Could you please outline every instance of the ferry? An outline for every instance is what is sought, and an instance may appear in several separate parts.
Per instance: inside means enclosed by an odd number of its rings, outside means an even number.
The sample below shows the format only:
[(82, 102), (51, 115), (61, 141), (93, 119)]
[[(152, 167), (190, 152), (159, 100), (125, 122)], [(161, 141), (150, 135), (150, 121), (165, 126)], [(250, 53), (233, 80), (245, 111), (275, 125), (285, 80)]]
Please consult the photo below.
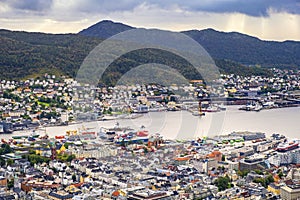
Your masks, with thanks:
[(289, 151), (295, 149), (299, 147), (299, 143), (294, 141), (292, 142), (282, 143), (277, 146), (276, 151), (280, 152), (284, 152)]
[(133, 130), (132, 128), (128, 127), (120, 127), (119, 123), (117, 122), (115, 126), (116, 127), (111, 128), (107, 128), (101, 127), (98, 133), (94, 133), (97, 135), (102, 139), (107, 140), (113, 142), (115, 136), (121, 135), (128, 132), (132, 132)]
[(145, 143), (149, 141), (149, 135), (148, 131), (142, 130), (142, 131), (135, 132), (137, 133), (131, 132), (127, 133), (119, 134), (118, 135), (114, 137), (114, 141), (116, 144), (129, 143), (136, 144), (141, 143)]

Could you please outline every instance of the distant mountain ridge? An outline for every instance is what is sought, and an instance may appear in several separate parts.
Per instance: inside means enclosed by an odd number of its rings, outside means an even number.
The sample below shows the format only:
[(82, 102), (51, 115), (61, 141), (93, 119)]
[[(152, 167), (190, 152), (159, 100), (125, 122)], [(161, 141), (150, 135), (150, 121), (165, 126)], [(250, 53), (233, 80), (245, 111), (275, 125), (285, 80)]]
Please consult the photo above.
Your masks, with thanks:
[[(287, 67), (291, 68), (300, 67), (300, 41), (287, 41), (281, 42), (260, 40), (259, 38), (236, 32), (222, 32), (211, 29), (205, 29), (203, 30), (195, 30), (181, 31), (195, 40), (204, 47), (213, 58), (229, 60), (247, 65), (260, 65), (264, 67)], [(97, 37), (103, 39), (105, 39), (123, 31), (129, 30), (135, 28), (121, 23), (117, 23), (106, 20), (98, 23), (78, 33), (80, 35)]]
[[(47, 73), (75, 77), (78, 70), (85, 57), (100, 43), (105, 39), (115, 34), (135, 28), (127, 25), (106, 20), (98, 23), (76, 34), (56, 34), (34, 33), (19, 31), (0, 30), (0, 79), (20, 79), (37, 76)], [(242, 64), (251, 65), (256, 64), (267, 67), (300, 67), (299, 54), (300, 56), (299, 42), (290, 41), (282, 42), (275, 42), (263, 41), (257, 38), (238, 33), (225, 33), (216, 31), (212, 29), (206, 29), (201, 31), (195, 30), (187, 31), (183, 32), (196, 40), (208, 51), (215, 61), (221, 72), (226, 73), (233, 73), (244, 76), (257, 75), (270, 76), (271, 74), (268, 69), (256, 66), (248, 67)], [(123, 56), (115, 62), (107, 72), (104, 83), (113, 84), (121, 76), (133, 67), (144, 64), (151, 63), (163, 63), (169, 66), (174, 66), (182, 74), (191, 79), (200, 78), (195, 76), (195, 73), (181, 60), (166, 52), (157, 51), (151, 50), (139, 51)]]

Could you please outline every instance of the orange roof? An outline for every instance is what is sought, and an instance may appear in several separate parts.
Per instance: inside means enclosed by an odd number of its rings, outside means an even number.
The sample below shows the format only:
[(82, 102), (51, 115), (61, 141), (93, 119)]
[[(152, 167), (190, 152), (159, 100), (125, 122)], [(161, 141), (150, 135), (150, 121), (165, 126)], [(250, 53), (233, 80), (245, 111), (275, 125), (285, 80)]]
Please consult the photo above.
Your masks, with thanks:
[(119, 196), (120, 194), (121, 193), (117, 190), (113, 192), (112, 195), (113, 196)]
[(178, 157), (176, 158), (175, 159), (175, 160), (180, 161), (185, 161), (190, 160), (190, 157)]
[(213, 158), (221, 155), (222, 153), (219, 151), (214, 151), (207, 155), (209, 158)]
[(75, 186), (73, 187), (79, 187), (85, 183), (76, 183), (71, 185)]
[(212, 153), (216, 155), (220, 155), (222, 153), (219, 151), (213, 151)]

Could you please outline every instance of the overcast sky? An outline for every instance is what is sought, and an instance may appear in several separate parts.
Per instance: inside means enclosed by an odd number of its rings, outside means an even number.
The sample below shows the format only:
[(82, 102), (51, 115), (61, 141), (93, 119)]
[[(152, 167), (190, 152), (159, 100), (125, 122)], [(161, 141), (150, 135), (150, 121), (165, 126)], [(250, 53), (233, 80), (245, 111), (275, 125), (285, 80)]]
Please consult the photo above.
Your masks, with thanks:
[(106, 19), (124, 23), (135, 27), (158, 28), (167, 30), (180, 31), (192, 29), (198, 29), (213, 28), (220, 31), (235, 31), (251, 35), (256, 36), (262, 39), (273, 40), (300, 40), (300, 0), (146, 0), (144, 1), (136, 0), (47, 0), (0, 0), (0, 28), (4, 29), (19, 30), (54, 33), (76, 33), (85, 28), (99, 21)]

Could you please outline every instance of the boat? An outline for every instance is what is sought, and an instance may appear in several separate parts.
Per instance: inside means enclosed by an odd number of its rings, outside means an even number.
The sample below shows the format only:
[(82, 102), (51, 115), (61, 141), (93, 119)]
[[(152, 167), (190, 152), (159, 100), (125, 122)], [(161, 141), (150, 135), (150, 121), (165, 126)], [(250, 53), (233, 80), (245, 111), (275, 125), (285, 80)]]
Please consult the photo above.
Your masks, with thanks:
[(205, 112), (219, 112), (220, 111), (218, 107), (213, 106), (209, 106), (206, 108), (202, 108), (202, 111)]
[(256, 102), (251, 102), (253, 103), (248, 103), (248, 104), (238, 109), (240, 110), (251, 111), (255, 111), (257, 112), (263, 109), (263, 107), (260, 103)]
[(119, 118), (116, 116), (110, 115), (106, 115), (102, 117), (101, 119), (102, 121), (111, 120), (115, 120)]
[(269, 101), (263, 103), (263, 107), (268, 108), (272, 108), (276, 107), (276, 106), (275, 102)]
[(297, 142), (296, 142), (292, 141), (294, 142), (291, 142), (287, 143), (289, 142), (279, 144), (276, 149), (276, 151), (280, 152), (284, 152), (289, 151), (295, 149), (297, 149), (299, 147), (299, 143)]
[(28, 141), (34, 141), (37, 140), (33, 137), (29, 136), (28, 139)]
[(195, 116), (205, 116), (205, 113), (200, 110), (194, 110), (196, 111), (192, 111), (192, 115)]
[(38, 138), (40, 135), (35, 133), (34, 131), (30, 136), (30, 137), (34, 138)]
[(141, 126), (141, 130), (140, 130), (136, 132), (132, 131), (128, 132), (121, 132), (117, 133), (115, 137), (114, 138), (114, 142), (119, 145), (123, 143), (124, 144), (134, 144), (145, 143), (149, 141), (149, 133), (145, 128), (144, 126)]
[(222, 104), (221, 104), (217, 106), (220, 111), (226, 111), (226, 107)]
[(148, 113), (149, 111), (149, 107), (146, 105), (139, 105), (135, 110), (134, 108), (134, 113)]
[(25, 137), (23, 136), (15, 135), (17, 136), (12, 136), (13, 139), (21, 139)]
[(160, 112), (165, 111), (168, 109), (164, 107), (152, 107), (154, 108), (149, 108), (149, 112)]

